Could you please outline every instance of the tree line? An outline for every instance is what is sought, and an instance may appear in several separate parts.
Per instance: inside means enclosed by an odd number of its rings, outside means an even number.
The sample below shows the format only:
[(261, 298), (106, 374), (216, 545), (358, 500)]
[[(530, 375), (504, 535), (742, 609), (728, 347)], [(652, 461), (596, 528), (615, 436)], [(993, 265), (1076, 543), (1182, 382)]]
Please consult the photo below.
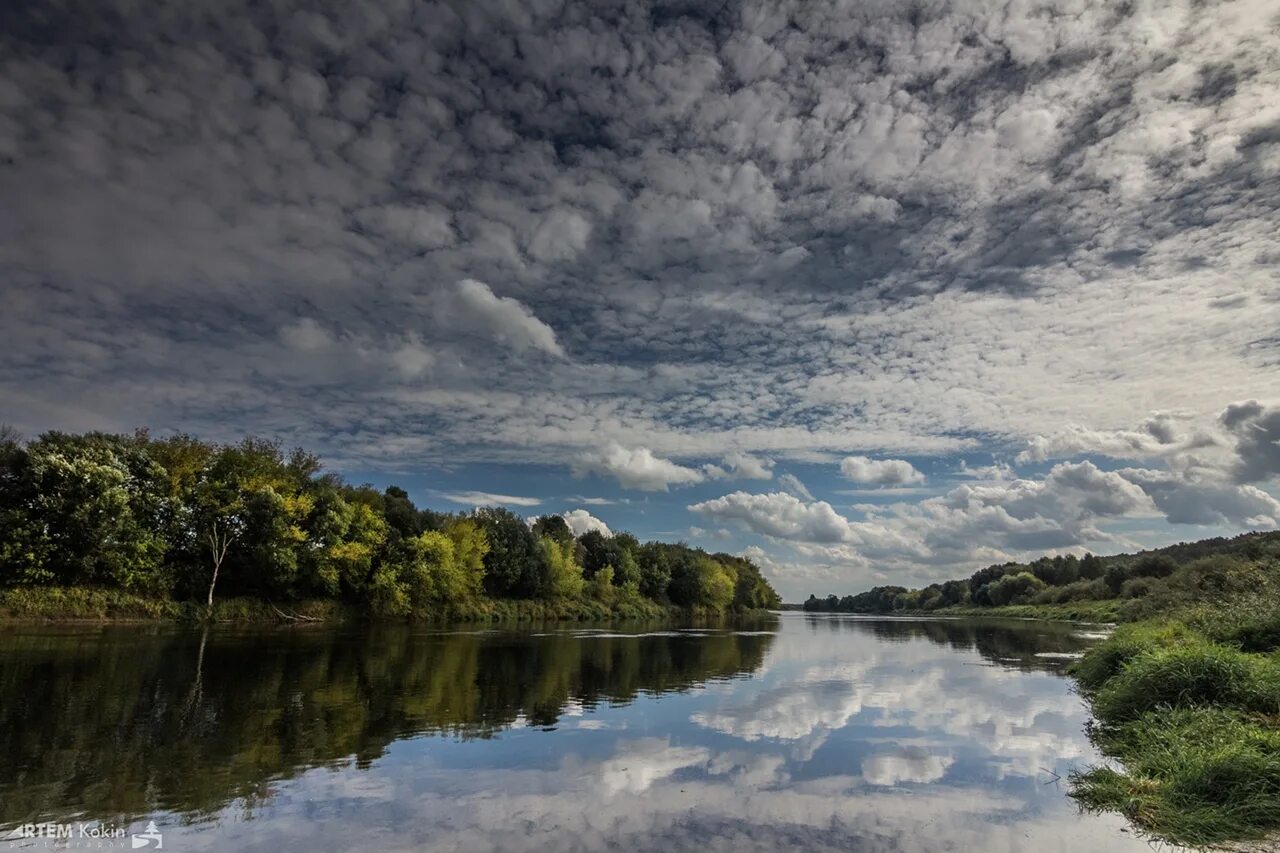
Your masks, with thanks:
[(183, 434), (157, 439), (143, 430), (131, 435), (46, 433), (26, 443), (8, 430), (0, 436), (0, 587), (103, 587), (212, 605), (215, 598), (246, 597), (278, 602), (330, 598), (385, 616), (444, 613), (453, 606), (483, 599), (642, 600), (719, 611), (778, 607), (779, 597), (751, 560), (676, 544), (640, 541), (628, 532), (609, 536), (594, 530), (576, 537), (561, 516), (543, 516), (530, 522), (506, 509), (487, 507), (464, 513), (444, 513), (417, 507), (402, 488), (349, 484), (302, 448), (285, 451), (279, 443), (251, 437), (229, 444), (211, 443)]
[(968, 578), (950, 580), (914, 589), (894, 585), (879, 586), (855, 595), (817, 597), (811, 594), (802, 607), (809, 612), (891, 613), (895, 611), (931, 611), (958, 606), (991, 607), (1022, 604), (1058, 604), (1115, 599), (1133, 600), (1170, 593), (1170, 587), (1187, 586), (1184, 581), (1204, 584), (1217, 577), (1239, 574), (1239, 567), (1261, 560), (1274, 561), (1280, 554), (1280, 533), (1248, 533), (1231, 539), (1217, 538), (1182, 544), (1140, 553), (1100, 557), (1094, 554), (1045, 556), (1028, 563), (1008, 562), (979, 569)]

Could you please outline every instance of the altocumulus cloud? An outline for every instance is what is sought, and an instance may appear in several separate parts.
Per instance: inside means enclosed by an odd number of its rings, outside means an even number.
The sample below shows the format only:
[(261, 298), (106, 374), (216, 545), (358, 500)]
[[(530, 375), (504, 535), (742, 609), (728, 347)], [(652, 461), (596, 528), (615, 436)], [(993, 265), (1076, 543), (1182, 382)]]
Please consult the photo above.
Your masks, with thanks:
[[(723, 497), (714, 511), (797, 549), (785, 558), (916, 568), (1003, 558), (1025, 547), (1121, 547), (1111, 523), (1273, 525), (1280, 417), (1271, 391), (1280, 354), (1276, 232), (1280, 194), (1280, 41), (1267, 0), (1078, 2), (1070, 15), (963, 0), (917, 5), (793, 0), (674, 6), (620, 0), (556, 5), (351, 3), (275, 4), (103, 0), (88, 7), (56, 2), (7, 8), (0, 34), (0, 261), (5, 291), (0, 417), (21, 429), (185, 429), (219, 440), (251, 432), (314, 448), (335, 466), (371, 471), (528, 462), (608, 476), (626, 490), (704, 489), (719, 481), (776, 481), (763, 500)], [(887, 499), (898, 485), (930, 490), (918, 502), (836, 509), (818, 473), (773, 475), (801, 463), (837, 466), (848, 456), (853, 479)], [(965, 452), (1036, 467), (960, 491), (921, 459)]]

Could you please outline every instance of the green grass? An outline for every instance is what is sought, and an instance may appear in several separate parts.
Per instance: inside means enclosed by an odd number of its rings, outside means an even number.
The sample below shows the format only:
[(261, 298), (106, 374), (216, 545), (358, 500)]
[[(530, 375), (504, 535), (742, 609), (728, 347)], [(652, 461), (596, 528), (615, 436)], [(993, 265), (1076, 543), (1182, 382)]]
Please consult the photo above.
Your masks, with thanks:
[[(255, 598), (216, 599), (211, 614), (203, 604), (140, 596), (110, 589), (79, 587), (21, 587), (0, 590), (0, 621), (64, 622), (69, 621), (118, 622), (151, 621), (240, 623), (327, 622), (369, 618), (364, 612), (331, 600), (311, 600), (275, 604)], [(630, 596), (621, 591), (610, 601), (581, 597), (552, 600), (506, 600), (478, 599), (435, 609), (420, 610), (407, 617), (388, 617), (395, 620), (438, 622), (645, 621), (721, 618), (724, 614), (699, 608), (684, 608), (658, 603), (638, 595)]]
[(962, 605), (942, 608), (930, 611), (913, 612), (909, 615), (929, 615), (962, 616), (966, 615), (1063, 621), (1108, 622), (1122, 621), (1123, 615), (1123, 602), (1117, 599), (1095, 601), (1089, 600), (1060, 604), (1024, 604), (997, 606), (984, 606)]
[(1132, 720), (1147, 712), (1165, 708), (1219, 706), (1266, 714), (1280, 712), (1280, 683), (1275, 666), (1267, 656), (1252, 654), (1197, 638), (1176, 645), (1143, 650), (1122, 665), (1114, 675), (1102, 683), (1091, 698), (1095, 715), (1107, 722)]
[(1280, 658), (1257, 626), (1269, 624), (1270, 614), (1250, 615), (1247, 606), (1236, 619), (1226, 615), (1234, 609), (1224, 603), (1212, 608), (1198, 608), (1174, 618), (1122, 626), (1071, 668), (1096, 717), (1091, 733), (1100, 749), (1117, 763), (1073, 774), (1071, 794), (1085, 809), (1119, 811), (1152, 838), (1195, 847), (1273, 838), (1280, 830)]
[(1096, 767), (1071, 776), (1072, 795), (1085, 809), (1119, 811), (1146, 833), (1166, 841), (1190, 846), (1210, 846), (1226, 842), (1266, 838), (1280, 827), (1280, 731), (1274, 718), (1254, 717), (1219, 706), (1152, 710), (1132, 722), (1100, 730), (1096, 737), (1102, 750), (1121, 759), (1124, 768)]

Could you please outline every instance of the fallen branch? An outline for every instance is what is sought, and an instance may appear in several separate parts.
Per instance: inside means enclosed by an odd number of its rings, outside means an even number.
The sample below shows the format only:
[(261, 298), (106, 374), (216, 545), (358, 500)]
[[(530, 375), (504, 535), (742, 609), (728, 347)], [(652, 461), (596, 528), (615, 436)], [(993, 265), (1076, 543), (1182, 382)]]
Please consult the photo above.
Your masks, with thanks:
[(273, 602), (267, 601), (272, 608), (281, 618), (293, 621), (319, 622), (323, 620), (317, 617), (312, 617), (295, 613), (290, 614), (286, 613), (275, 606)]

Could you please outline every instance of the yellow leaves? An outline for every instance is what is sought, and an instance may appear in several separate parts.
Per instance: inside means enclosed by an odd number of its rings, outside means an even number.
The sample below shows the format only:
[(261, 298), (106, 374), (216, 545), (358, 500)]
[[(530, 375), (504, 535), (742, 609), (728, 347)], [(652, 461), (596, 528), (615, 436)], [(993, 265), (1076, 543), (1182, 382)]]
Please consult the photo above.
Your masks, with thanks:
[(581, 594), (585, 584), (581, 568), (575, 561), (573, 542), (561, 543), (549, 538), (544, 537), (540, 541), (546, 555), (548, 568), (546, 594), (550, 597), (572, 597)]

